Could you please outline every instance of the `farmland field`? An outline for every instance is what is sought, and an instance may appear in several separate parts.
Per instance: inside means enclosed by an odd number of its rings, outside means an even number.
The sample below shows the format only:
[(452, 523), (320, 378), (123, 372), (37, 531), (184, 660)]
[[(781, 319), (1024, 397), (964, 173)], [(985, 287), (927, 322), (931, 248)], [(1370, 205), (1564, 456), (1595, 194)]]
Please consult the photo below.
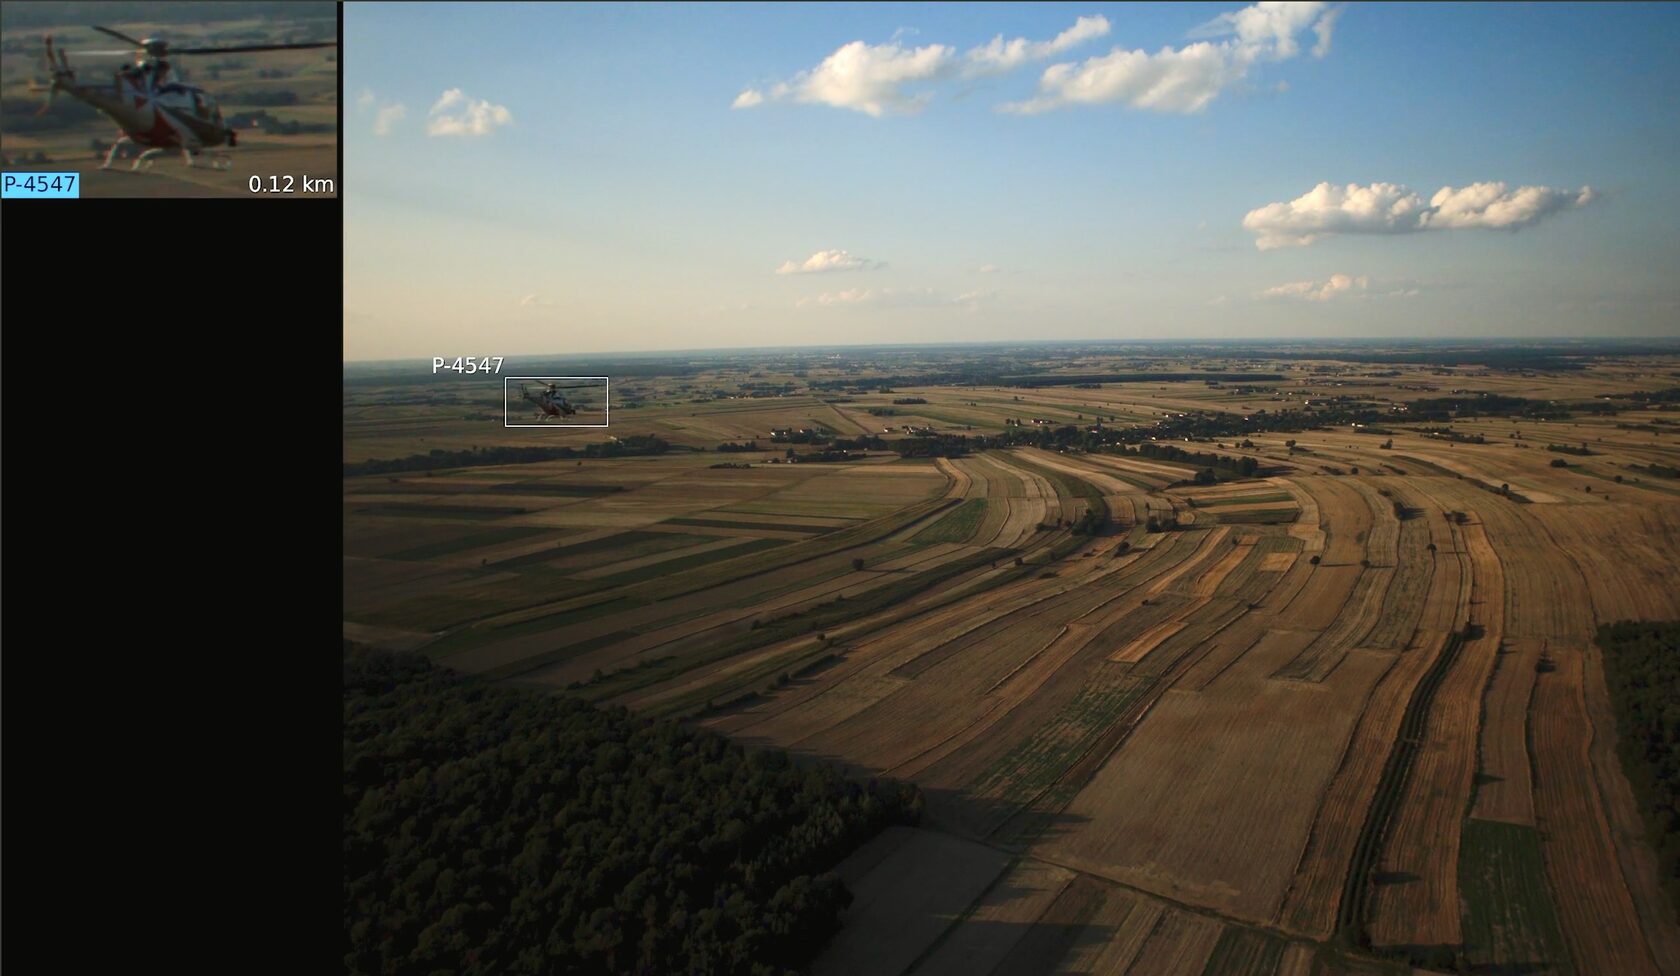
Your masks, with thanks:
[[(1680, 933), (1617, 748), (1617, 721), (1593, 635), (1603, 623), (1680, 619), (1680, 494), (1662, 471), (1680, 465), (1680, 408), (1640, 392), (1676, 388), (1680, 356), (1597, 357), (1570, 371), (1366, 362), (1359, 356), (1092, 349), (1030, 354), (1007, 375), (946, 378), (943, 352), (764, 353), (635, 363), (614, 385), (610, 431), (509, 429), (474, 418), (496, 411), (501, 383), (409, 377), (393, 366), (348, 373), (344, 390), (344, 625), (347, 638), (417, 651), (457, 671), (715, 730), (739, 742), (917, 784), (927, 800), (922, 824), (881, 833), (837, 867), (855, 900), (815, 973), (1390, 973), (1451, 971), (1680, 976)], [(1409, 409), (1449, 390), (1475, 404), (1544, 393), (1542, 416), (1487, 416), (1470, 407), (1424, 422)], [(1558, 467), (1546, 444), (1591, 444)], [(1130, 378), (1062, 383), (1060, 374)]]

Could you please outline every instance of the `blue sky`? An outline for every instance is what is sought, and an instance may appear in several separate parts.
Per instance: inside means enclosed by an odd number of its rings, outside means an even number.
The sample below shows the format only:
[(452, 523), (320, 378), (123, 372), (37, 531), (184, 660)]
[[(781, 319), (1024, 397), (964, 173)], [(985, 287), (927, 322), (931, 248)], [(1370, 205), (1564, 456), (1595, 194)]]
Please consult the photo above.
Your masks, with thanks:
[(352, 359), (959, 340), (1680, 334), (1680, 58), (1680, 6), (1240, 4), (770, 5), (348, 4), (344, 6), (345, 358)]

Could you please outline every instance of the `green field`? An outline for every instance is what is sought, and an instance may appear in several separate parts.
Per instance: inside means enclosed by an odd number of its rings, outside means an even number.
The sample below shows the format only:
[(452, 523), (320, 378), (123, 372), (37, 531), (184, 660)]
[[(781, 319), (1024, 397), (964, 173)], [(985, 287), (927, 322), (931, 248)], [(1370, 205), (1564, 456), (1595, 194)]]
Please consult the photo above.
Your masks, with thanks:
[(983, 498), (967, 499), (936, 522), (911, 538), (912, 543), (923, 545), (942, 543), (964, 543), (971, 539), (984, 519), (987, 511), (987, 500)]
[(1459, 860), (1459, 880), (1463, 912), (1464, 951), (1477, 972), (1514, 975), (1542, 971), (1563, 974), (1574, 973), (1550, 896), (1536, 829), (1527, 826), (1472, 819), (1465, 821)]

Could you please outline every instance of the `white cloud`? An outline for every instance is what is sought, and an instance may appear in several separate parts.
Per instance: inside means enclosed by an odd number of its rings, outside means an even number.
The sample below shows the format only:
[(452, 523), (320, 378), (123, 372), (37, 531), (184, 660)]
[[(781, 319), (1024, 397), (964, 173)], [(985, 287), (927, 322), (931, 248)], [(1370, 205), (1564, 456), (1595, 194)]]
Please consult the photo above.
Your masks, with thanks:
[(1586, 206), (1599, 198), (1589, 186), (1576, 191), (1530, 186), (1509, 190), (1504, 182), (1483, 182), (1457, 189), (1444, 187), (1431, 198), (1431, 212), (1425, 214), (1420, 221), (1423, 229), (1446, 229), (1469, 228), (1513, 229), (1529, 225), (1550, 214)]
[(1262, 2), (1215, 18), (1192, 31), (1191, 37), (1227, 39), (1216, 42), (1202, 39), (1179, 48), (1163, 47), (1156, 53), (1118, 48), (1083, 62), (1055, 64), (1043, 71), (1035, 98), (998, 106), (1003, 111), (1032, 114), (1072, 105), (1120, 102), (1135, 108), (1183, 114), (1198, 112), (1221, 93), (1242, 81), (1256, 63), (1288, 60), (1299, 54), (1298, 36), (1310, 26), (1320, 37), (1315, 53), (1327, 53), (1332, 26), (1340, 8), (1327, 10), (1322, 2), (1286, 3)]
[(1001, 270), (997, 265), (988, 263), (981, 266), (977, 269), (979, 273), (986, 274), (996, 273)]
[(369, 89), (364, 88), (358, 97), (357, 103), (359, 108), (365, 110), (371, 108), (374, 104), (376, 100), (375, 94)]
[(1228, 59), (1222, 47), (1200, 41), (1180, 49), (1164, 48), (1153, 56), (1143, 51), (1115, 50), (1107, 55), (1091, 58), (1079, 65), (1069, 63), (1054, 65), (1044, 71), (1039, 83), (1039, 94), (1036, 98), (1000, 105), (1001, 110), (1023, 114), (1034, 114), (1069, 105), (1123, 102), (1135, 108), (1174, 113), (1192, 113), (1200, 110), (1242, 74), (1235, 64)]
[[(1286, 60), (1294, 57), (1300, 52), (1296, 36), (1317, 21), (1333, 20), (1340, 10), (1325, 11), (1327, 4), (1320, 2), (1260, 2), (1237, 11), (1226, 12), (1192, 30), (1189, 36), (1197, 38), (1234, 36), (1234, 51), (1242, 56), (1253, 58), (1265, 57), (1274, 60)], [(1319, 33), (1321, 45), (1329, 28), (1324, 28), (1325, 33)]]
[[(955, 49), (937, 43), (917, 48), (903, 48), (896, 40), (873, 46), (860, 40), (847, 43), (823, 60), (816, 68), (798, 73), (791, 80), (771, 86), (767, 95), (770, 99), (822, 104), (859, 111), (877, 118), (886, 114), (912, 114), (920, 110), (930, 97), (928, 93), (911, 94), (907, 88), (949, 75), (956, 62)], [(738, 108), (764, 100), (762, 94), (751, 89), (736, 98)], [(748, 95), (762, 95), (756, 102)]]
[(552, 307), (555, 303), (551, 300), (535, 294), (528, 294), (523, 296), (519, 303), (520, 307)]
[(1322, 302), (1338, 298), (1362, 297), (1369, 293), (1370, 279), (1366, 276), (1351, 276), (1343, 274), (1332, 274), (1327, 281), (1305, 281), (1289, 283), (1269, 288), (1260, 293), (1260, 298), (1291, 298)]
[(765, 89), (747, 88), (737, 95), (731, 106), (736, 109), (751, 108), (772, 100), (826, 105), (858, 111), (876, 117), (891, 114), (915, 114), (931, 99), (931, 93), (914, 89), (959, 75), (969, 78), (1002, 74), (1029, 62), (1049, 58), (1110, 31), (1109, 21), (1101, 16), (1081, 16), (1074, 24), (1049, 41), (1032, 41), (1021, 37), (1005, 41), (1000, 33), (988, 44), (973, 48), (959, 58), (955, 47), (941, 44), (907, 47), (899, 42), (907, 31), (897, 30), (889, 41), (873, 46), (859, 39), (841, 46), (815, 67)]
[(460, 88), (453, 88), (445, 91), (431, 109), (428, 136), (483, 136), (498, 127), (512, 125), (512, 115), (505, 106), (495, 105), (486, 100), (472, 100)]
[(395, 124), (406, 116), (406, 107), (400, 103), (381, 107), (376, 114), (373, 127), (373, 131), (376, 136), (387, 136), (393, 131)]
[(995, 292), (971, 292), (951, 297), (930, 288), (914, 289), (882, 289), (855, 288), (834, 292), (827, 292), (811, 297), (798, 299), (797, 307), (909, 308), (973, 308), (995, 296)]
[(1472, 227), (1516, 230), (1555, 212), (1589, 205), (1598, 198), (1590, 187), (1572, 191), (1530, 186), (1508, 191), (1504, 182), (1478, 183), (1459, 189), (1444, 186), (1427, 204), (1419, 194), (1404, 185), (1385, 183), (1336, 185), (1324, 182), (1290, 202), (1275, 202), (1251, 211), (1244, 218), (1243, 227), (1256, 235), (1256, 246), (1262, 250), (1305, 245), (1333, 234), (1389, 234)]
[(1340, 5), (1328, 11), (1324, 15), (1313, 27), (1317, 40), (1312, 53), (1317, 58), (1323, 58), (1330, 50), (1333, 29), (1343, 10)]
[(1016, 38), (1006, 42), (1000, 33), (986, 45), (974, 48), (966, 53), (965, 73), (971, 77), (1006, 73), (1028, 62), (1042, 60), (1062, 53), (1086, 41), (1107, 35), (1110, 31), (1110, 24), (1104, 16), (1080, 16), (1073, 25), (1049, 41), (1030, 41), (1024, 38)]
[(875, 270), (884, 267), (885, 263), (856, 256), (844, 250), (832, 249), (817, 252), (800, 264), (790, 260), (777, 268), (776, 273), (783, 275), (843, 271)]

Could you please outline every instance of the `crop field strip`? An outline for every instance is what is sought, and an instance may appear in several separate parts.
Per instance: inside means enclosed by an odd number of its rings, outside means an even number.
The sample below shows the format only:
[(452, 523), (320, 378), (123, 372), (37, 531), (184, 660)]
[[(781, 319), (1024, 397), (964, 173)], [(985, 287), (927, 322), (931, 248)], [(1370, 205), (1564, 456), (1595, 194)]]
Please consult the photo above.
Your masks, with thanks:
[(1450, 632), (1462, 627), (1468, 611), (1470, 579), (1467, 562), (1458, 550), (1458, 529), (1444, 518), (1430, 518), (1431, 533), (1437, 550), (1426, 607), (1413, 641), (1386, 672), (1362, 710), (1356, 731), (1320, 804), (1289, 889), (1276, 915), (1283, 929), (1322, 939), (1363, 927), (1367, 919), (1370, 878), (1424, 724), (1429, 702), (1459, 638)]

